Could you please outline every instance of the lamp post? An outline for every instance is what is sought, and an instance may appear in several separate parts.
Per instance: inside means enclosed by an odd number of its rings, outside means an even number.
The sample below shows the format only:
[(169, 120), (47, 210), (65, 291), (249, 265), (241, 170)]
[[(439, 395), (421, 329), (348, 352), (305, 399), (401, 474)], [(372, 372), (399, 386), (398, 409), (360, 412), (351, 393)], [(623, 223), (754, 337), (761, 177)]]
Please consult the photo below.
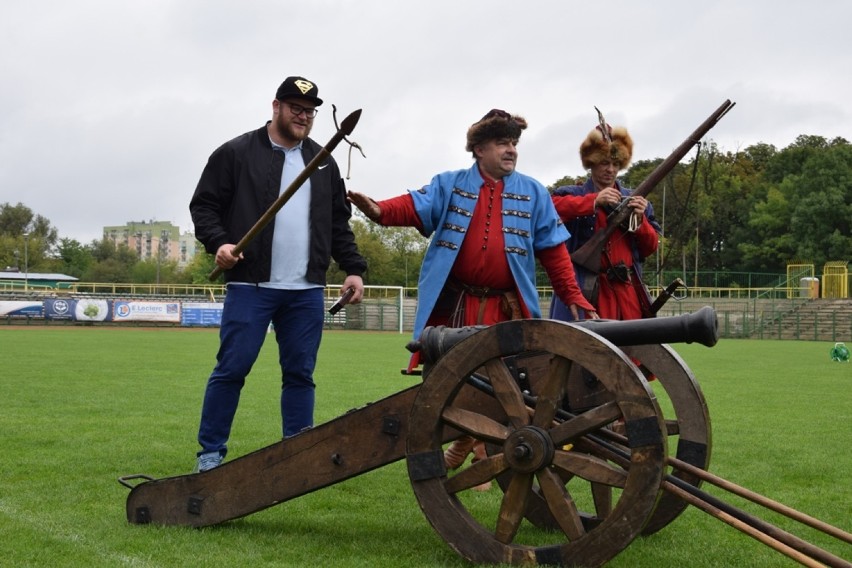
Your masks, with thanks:
[(29, 232), (23, 233), (25, 241), (25, 292), (29, 291), (28, 290), (28, 244)]

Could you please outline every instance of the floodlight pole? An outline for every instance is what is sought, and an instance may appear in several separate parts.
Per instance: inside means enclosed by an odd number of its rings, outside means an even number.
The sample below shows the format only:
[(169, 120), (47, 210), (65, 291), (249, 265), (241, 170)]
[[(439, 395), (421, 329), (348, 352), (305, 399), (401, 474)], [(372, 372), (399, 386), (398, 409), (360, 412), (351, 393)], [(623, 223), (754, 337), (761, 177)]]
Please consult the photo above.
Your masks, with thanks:
[(28, 290), (28, 243), (29, 233), (25, 232), (23, 235), (25, 240), (25, 292), (29, 291)]

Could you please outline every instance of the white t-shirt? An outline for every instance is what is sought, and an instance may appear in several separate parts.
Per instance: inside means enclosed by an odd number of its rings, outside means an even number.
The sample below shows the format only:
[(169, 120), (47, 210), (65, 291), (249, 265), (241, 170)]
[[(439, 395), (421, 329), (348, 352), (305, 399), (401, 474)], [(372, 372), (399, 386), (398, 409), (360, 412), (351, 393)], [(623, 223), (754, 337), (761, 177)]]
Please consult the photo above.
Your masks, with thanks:
[[(295, 290), (322, 287), (306, 280), (310, 242), (310, 220), (311, 186), (309, 178), (291, 196), (275, 216), (270, 281), (259, 285), (264, 287)], [(301, 151), (302, 143), (290, 149), (272, 143), (276, 151), (283, 151), (285, 156), (279, 194), (288, 188), (305, 167)]]

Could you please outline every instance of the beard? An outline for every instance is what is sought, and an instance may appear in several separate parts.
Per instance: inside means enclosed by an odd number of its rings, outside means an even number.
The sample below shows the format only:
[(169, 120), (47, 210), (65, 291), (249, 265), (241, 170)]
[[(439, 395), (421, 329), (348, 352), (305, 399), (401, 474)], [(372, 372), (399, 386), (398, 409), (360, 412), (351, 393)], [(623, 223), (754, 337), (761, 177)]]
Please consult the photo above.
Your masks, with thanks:
[(312, 128), (312, 122), (308, 121), (304, 126), (296, 122), (297, 118), (290, 118), (285, 120), (283, 113), (279, 113), (273, 124), (277, 134), (283, 139), (291, 142), (295, 144), (307, 138)]

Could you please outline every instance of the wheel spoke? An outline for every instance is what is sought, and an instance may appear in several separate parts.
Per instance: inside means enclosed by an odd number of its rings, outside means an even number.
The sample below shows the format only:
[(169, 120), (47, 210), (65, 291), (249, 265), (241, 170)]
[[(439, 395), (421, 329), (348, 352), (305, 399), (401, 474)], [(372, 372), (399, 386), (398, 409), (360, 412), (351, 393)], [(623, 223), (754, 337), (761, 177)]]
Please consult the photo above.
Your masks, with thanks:
[(615, 466), (600, 458), (580, 452), (556, 450), (553, 460), (553, 465), (587, 481), (604, 485), (623, 488), (627, 478), (627, 472), (621, 468)]
[(447, 492), (451, 494), (477, 486), (493, 479), (508, 469), (503, 453), (480, 460), (447, 479), (444, 485)]
[(595, 431), (621, 417), (622, 415), (621, 410), (614, 401), (603, 404), (564, 422), (550, 430), (551, 437), (557, 446), (563, 445), (567, 442), (575, 439), (590, 432)]
[(550, 511), (560, 528), (570, 540), (576, 540), (586, 534), (575, 503), (558, 475), (550, 469), (545, 468), (537, 473), (539, 484)]
[(476, 412), (453, 406), (449, 406), (444, 408), (441, 416), (444, 422), (479, 439), (497, 443), (502, 443), (509, 434), (509, 429), (504, 425), (482, 414)]
[(512, 478), (502, 500), (495, 530), (495, 539), (502, 543), (509, 544), (517, 533), (524, 515), (533, 480), (533, 474), (515, 474)]
[(529, 424), (529, 413), (519, 386), (514, 377), (505, 364), (502, 359), (490, 359), (485, 366), (496, 397), (507, 415), (512, 426), (516, 429)]
[(612, 487), (605, 485), (594, 483), (591, 486), (592, 495), (595, 508), (596, 517), (603, 519), (609, 516), (612, 512), (612, 500), (613, 494)]
[(564, 358), (556, 356), (551, 359), (547, 375), (537, 397), (535, 414), (533, 418), (533, 425), (545, 429), (550, 428), (563, 397), (564, 389), (567, 377), (573, 362)]

